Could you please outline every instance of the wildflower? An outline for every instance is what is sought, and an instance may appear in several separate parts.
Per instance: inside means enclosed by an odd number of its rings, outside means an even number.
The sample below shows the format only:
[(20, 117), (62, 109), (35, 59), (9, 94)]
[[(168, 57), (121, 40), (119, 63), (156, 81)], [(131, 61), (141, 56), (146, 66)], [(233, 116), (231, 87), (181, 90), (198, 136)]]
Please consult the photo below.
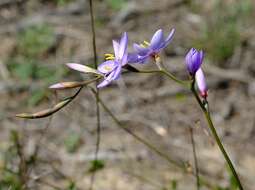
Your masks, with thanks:
[(205, 77), (203, 72), (201, 68), (199, 68), (196, 73), (195, 76), (196, 81), (201, 97), (205, 98), (205, 100), (208, 94), (207, 92), (208, 90)]
[(113, 41), (114, 55), (112, 54), (105, 54), (106, 58), (106, 61), (100, 64), (96, 70), (87, 66), (75, 63), (71, 63), (67, 64), (67, 66), (75, 70), (82, 72), (88, 73), (92, 73), (103, 76), (104, 80), (96, 87), (101, 88), (107, 86), (111, 81), (116, 80), (120, 77), (122, 66), (125, 66), (127, 63), (128, 56), (127, 52), (127, 48), (128, 38), (126, 31), (122, 36), (119, 42), (114, 40)]
[(191, 48), (191, 49), (187, 54), (185, 58), (186, 66), (188, 71), (191, 76), (194, 76), (197, 71), (200, 67), (203, 61), (203, 56), (204, 58), (203, 51), (198, 51), (194, 48)]
[(160, 29), (156, 31), (151, 39), (150, 43), (146, 41), (139, 45), (139, 44), (134, 43), (133, 46), (137, 53), (138, 57), (138, 61), (139, 63), (143, 63), (147, 61), (149, 58), (153, 58), (154, 60), (157, 56), (158, 57), (159, 52), (168, 45), (171, 41), (172, 40), (175, 29), (172, 29), (168, 36), (164, 40), (164, 37), (162, 29)]

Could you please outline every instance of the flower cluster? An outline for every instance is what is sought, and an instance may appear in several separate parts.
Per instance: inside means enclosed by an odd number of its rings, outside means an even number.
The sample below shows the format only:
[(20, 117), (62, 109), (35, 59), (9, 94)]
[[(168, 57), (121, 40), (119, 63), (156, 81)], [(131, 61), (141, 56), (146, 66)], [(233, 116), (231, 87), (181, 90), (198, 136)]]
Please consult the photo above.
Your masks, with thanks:
[[(119, 79), (121, 75), (122, 68), (128, 65), (137, 63), (142, 64), (146, 63), (150, 60), (156, 61), (161, 51), (168, 46), (169, 43), (171, 42), (174, 35), (175, 29), (172, 29), (165, 39), (163, 32), (164, 30), (160, 29), (155, 32), (150, 41), (144, 41), (140, 44), (134, 43), (133, 45), (134, 51), (130, 53), (127, 51), (128, 41), (128, 36), (126, 32), (124, 32), (120, 40), (112, 40), (113, 46), (114, 54), (105, 54), (105, 61), (99, 65), (97, 69), (94, 69), (90, 67), (76, 63), (68, 63), (67, 66), (72, 69), (82, 72), (87, 73), (92, 73), (104, 79), (97, 85), (97, 88), (101, 88), (107, 86), (113, 81)], [(193, 48), (187, 53), (185, 60), (187, 70), (192, 78), (196, 81), (200, 94), (203, 98), (207, 98), (207, 88), (205, 80), (205, 77), (201, 68), (201, 65), (203, 61), (204, 55), (203, 51), (198, 51)], [(61, 82), (57, 84), (53, 85), (49, 88), (57, 89), (64, 88)]]

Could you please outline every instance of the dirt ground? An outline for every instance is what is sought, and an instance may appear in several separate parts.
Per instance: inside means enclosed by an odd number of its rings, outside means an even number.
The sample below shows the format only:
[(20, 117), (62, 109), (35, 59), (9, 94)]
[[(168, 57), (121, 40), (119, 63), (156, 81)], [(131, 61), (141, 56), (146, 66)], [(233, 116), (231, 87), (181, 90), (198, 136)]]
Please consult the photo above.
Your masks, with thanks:
[[(7, 65), (8, 59), (17, 54), (17, 36), (21, 31), (34, 24), (48, 24), (53, 28), (56, 39), (54, 49), (38, 57), (45, 67), (63, 69), (68, 61), (89, 65), (93, 60), (89, 11), (88, 2), (84, 0), (74, 1), (60, 7), (51, 1), (40, 1), (26, 0), (22, 1), (0, 0), (0, 95), (0, 120), (1, 124), (0, 149), (1, 183), (6, 183), (4, 168), (9, 168), (13, 171), (19, 171), (21, 159), (9, 152), (13, 146), (13, 130), (18, 132), (23, 150), (23, 158), (28, 159), (39, 146), (37, 160), (30, 165), (27, 181), (27, 189), (89, 189), (91, 177), (91, 163), (94, 158), (96, 143), (96, 122), (95, 99), (90, 91), (85, 88), (71, 104), (49, 118), (34, 120), (15, 119), (14, 114), (22, 112), (35, 112), (49, 107), (62, 97), (73, 94), (75, 90), (59, 92), (56, 96), (48, 90), (46, 80), (21, 79), (13, 75)], [(153, 74), (129, 73), (124, 73), (121, 80), (100, 91), (100, 97), (116, 116), (135, 133), (145, 139), (175, 160), (184, 162), (193, 168), (194, 162), (189, 128), (193, 128), (200, 173), (211, 184), (229, 188), (231, 182), (225, 161), (209, 132), (201, 111), (191, 94), (180, 86), (164, 77)], [(223, 62), (217, 62), (206, 57), (204, 68), (209, 88), (209, 103), (215, 125), (224, 144), (237, 169), (246, 190), (253, 190), (255, 185), (255, 65), (254, 61), (255, 55), (255, 21), (247, 18), (245, 28), (240, 28), (241, 40), (231, 56)], [(111, 40), (120, 36), (123, 31), (127, 31), (129, 35), (129, 49), (132, 50), (132, 43), (150, 39), (151, 35), (160, 27), (166, 34), (173, 28), (177, 29), (173, 41), (161, 55), (167, 69), (183, 80), (188, 78), (184, 65), (184, 55), (203, 31), (203, 27), (214, 14), (212, 4), (216, 1), (193, 1), (200, 6), (198, 10), (189, 5), (189, 1), (173, 0), (129, 0), (121, 9), (116, 10), (104, 1), (95, 1), (94, 5), (96, 21), (97, 48), (100, 62), (102, 61), (104, 53), (112, 52)], [(117, 126), (105, 111), (101, 107), (101, 120), (102, 126), (99, 159), (103, 161), (104, 167), (95, 173), (94, 190), (120, 190), (196, 189), (196, 181), (194, 176), (169, 163), (163, 158), (156, 154)], [(47, 96), (34, 106), (26, 103), (35, 88), (47, 91)], [(71, 70), (68, 74), (54, 82), (86, 79), (87, 76)], [(68, 139), (74, 137), (74, 147), (68, 152)], [(153, 68), (154, 64), (142, 65), (137, 68)], [(16, 189), (10, 185), (1, 189)], [(201, 189), (214, 189), (204, 185)], [(48, 127), (45, 134), (42, 132)], [(174, 188), (174, 183), (179, 184)]]

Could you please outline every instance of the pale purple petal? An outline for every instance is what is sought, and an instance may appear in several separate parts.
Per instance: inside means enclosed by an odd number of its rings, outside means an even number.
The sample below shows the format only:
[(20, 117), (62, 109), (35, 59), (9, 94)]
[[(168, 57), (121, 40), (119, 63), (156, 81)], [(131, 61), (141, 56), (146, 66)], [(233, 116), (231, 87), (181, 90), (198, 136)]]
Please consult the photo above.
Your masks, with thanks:
[(127, 57), (127, 62), (130, 63), (135, 63), (139, 62), (137, 53), (129, 53)]
[(90, 67), (83, 65), (75, 63), (69, 63), (65, 65), (69, 66), (68, 67), (74, 70), (75, 70), (86, 73), (90, 73), (101, 74), (97, 72), (98, 71)]
[(144, 56), (138, 56), (138, 63), (143, 63), (141, 64), (146, 63), (148, 62), (146, 61), (148, 61), (150, 57), (146, 55)]
[(206, 97), (207, 95), (207, 89), (208, 91), (207, 87), (206, 80), (203, 72), (201, 68), (199, 68), (196, 73), (195, 76), (196, 81), (198, 88), (200, 92), (200, 94), (202, 97)]
[(133, 48), (138, 52), (136, 53), (142, 56), (146, 55), (146, 53), (147, 55), (150, 50), (149, 48), (145, 48), (135, 43), (133, 44)]
[(160, 30), (156, 31), (152, 38), (150, 42), (150, 47), (152, 50), (156, 50), (156, 49), (160, 48), (161, 44), (164, 42), (164, 38), (162, 29), (158, 29)]
[(113, 45), (115, 57), (118, 55), (119, 47), (119, 42), (115, 40), (111, 41), (113, 42)]
[(107, 86), (109, 83), (110, 85), (110, 83), (113, 79), (114, 73), (116, 72), (111, 72), (101, 83), (97, 85), (97, 88), (101, 88)]
[(122, 66), (120, 64), (113, 73), (114, 73), (111, 79), (111, 80), (115, 80), (119, 78), (121, 73)]
[(126, 32), (125, 31), (121, 38), (119, 46), (118, 54), (115, 56), (119, 59), (121, 59), (126, 52), (127, 48), (128, 40), (128, 36)]
[(102, 63), (98, 66), (98, 71), (104, 74), (108, 73), (112, 71), (117, 67), (117, 63), (116, 62), (112, 60), (107, 60), (109, 61), (106, 61)]
[(97, 88), (101, 88), (106, 86), (112, 81), (104, 80), (99, 84), (98, 83)]
[(129, 54), (125, 53), (122, 58), (121, 63), (122, 66), (125, 66), (128, 62), (128, 55)]
[(175, 31), (175, 28), (174, 30), (173, 28), (165, 40), (163, 44), (162, 48), (165, 48), (171, 41), (174, 35)]

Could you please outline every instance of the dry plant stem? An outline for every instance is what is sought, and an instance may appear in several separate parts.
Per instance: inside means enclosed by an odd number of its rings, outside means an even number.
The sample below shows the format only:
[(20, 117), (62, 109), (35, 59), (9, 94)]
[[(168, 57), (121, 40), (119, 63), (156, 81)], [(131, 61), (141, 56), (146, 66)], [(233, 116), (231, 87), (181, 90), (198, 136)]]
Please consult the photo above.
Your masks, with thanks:
[(218, 135), (213, 123), (211, 119), (210, 111), (209, 110), (207, 101), (205, 104), (204, 104), (199, 97), (195, 89), (195, 81), (194, 79), (191, 85), (191, 90), (196, 99), (200, 106), (204, 114), (207, 121), (208, 125), (215, 140), (227, 163), (237, 183), (240, 190), (243, 190), (243, 187), (236, 171), (233, 164), (226, 151)]
[[(100, 109), (98, 99), (99, 95), (99, 91), (97, 88), (96, 90), (95, 96), (96, 100), (96, 107), (97, 125), (97, 134), (96, 145), (95, 156), (94, 160), (97, 161), (98, 157), (99, 148), (100, 148), (101, 133), (100, 116)], [(96, 43), (96, 39), (95, 26), (94, 19), (93, 4), (93, 0), (89, 0), (89, 4), (91, 25), (92, 37), (92, 42), (94, 58), (94, 66), (96, 70), (97, 68), (97, 56)], [(96, 174), (96, 170), (95, 172), (94, 170), (91, 176), (91, 181), (89, 189), (91, 190), (93, 189), (94, 179)]]
[(200, 188), (199, 172), (198, 163), (196, 151), (194, 136), (193, 129), (192, 127), (189, 127), (191, 140), (192, 147), (194, 160), (195, 170), (196, 180), (196, 184), (197, 190), (201, 189)]

